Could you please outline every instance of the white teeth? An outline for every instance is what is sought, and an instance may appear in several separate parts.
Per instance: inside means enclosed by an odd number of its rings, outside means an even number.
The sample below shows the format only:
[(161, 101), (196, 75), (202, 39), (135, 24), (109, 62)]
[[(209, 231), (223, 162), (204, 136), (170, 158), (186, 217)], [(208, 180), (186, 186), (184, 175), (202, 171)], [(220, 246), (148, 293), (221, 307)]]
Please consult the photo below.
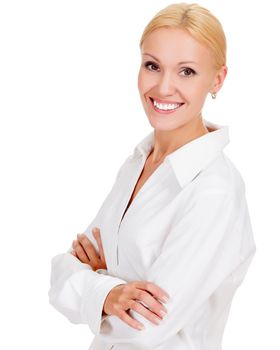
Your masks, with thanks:
[(158, 109), (165, 110), (172, 110), (177, 108), (182, 104), (169, 104), (157, 103), (154, 99), (153, 101), (154, 107), (155, 105)]

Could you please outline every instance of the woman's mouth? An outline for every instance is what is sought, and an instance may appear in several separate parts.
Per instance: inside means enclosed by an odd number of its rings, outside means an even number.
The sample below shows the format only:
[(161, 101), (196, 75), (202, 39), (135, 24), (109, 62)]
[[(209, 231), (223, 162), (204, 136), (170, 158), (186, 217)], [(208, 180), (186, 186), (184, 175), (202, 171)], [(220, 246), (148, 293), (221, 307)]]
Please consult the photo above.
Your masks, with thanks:
[(174, 112), (181, 107), (185, 103), (165, 103), (157, 101), (157, 100), (150, 97), (148, 98), (150, 99), (153, 109), (157, 112), (163, 114), (169, 114)]

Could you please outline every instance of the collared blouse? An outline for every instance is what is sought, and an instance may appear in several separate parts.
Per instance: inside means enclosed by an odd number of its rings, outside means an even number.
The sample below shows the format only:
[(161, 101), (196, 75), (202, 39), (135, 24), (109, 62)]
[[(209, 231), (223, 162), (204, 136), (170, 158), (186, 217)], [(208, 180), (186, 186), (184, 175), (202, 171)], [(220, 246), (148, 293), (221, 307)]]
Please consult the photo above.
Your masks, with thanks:
[[(81, 262), (71, 254), (72, 246), (65, 252), (54, 256), (51, 261), (51, 285), (48, 293), (50, 303), (71, 322), (77, 324), (87, 324), (94, 335), (89, 350), (140, 350), (144, 349), (171, 350), (220, 350), (225, 326), (234, 294), (243, 280), (256, 251), (248, 209), (243, 178), (231, 160), (224, 153), (223, 149), (229, 142), (228, 126), (220, 125), (204, 120), (204, 124), (210, 132), (191, 141), (167, 155), (141, 188), (123, 216), (132, 193), (154, 143), (154, 130), (145, 136), (136, 146), (132, 154), (127, 157), (118, 171), (114, 184), (93, 220), (84, 232), (98, 251), (98, 245), (93, 238), (91, 231), (93, 227), (99, 227), (107, 266), (107, 270), (100, 269), (94, 272), (89, 265)], [(102, 316), (103, 305), (106, 297), (113, 287), (135, 280), (150, 281), (159, 286), (169, 294), (170, 298), (166, 304), (167, 314), (158, 326), (133, 310), (129, 310), (129, 314), (146, 326), (144, 330), (136, 330), (114, 315)]]

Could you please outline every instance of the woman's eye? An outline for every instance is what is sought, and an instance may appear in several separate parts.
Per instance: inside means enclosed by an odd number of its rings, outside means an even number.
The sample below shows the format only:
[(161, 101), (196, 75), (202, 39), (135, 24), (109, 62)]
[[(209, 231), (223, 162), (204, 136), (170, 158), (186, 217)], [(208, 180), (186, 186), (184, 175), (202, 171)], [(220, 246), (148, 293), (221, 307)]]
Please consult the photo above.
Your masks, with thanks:
[[(156, 71), (158, 67), (156, 64), (150, 61), (149, 61), (145, 63), (144, 62), (144, 67), (149, 70), (152, 71)], [(186, 68), (182, 71), (187, 73), (185, 74), (183, 74), (183, 76), (188, 77), (195, 75), (196, 73), (193, 69), (189, 68)]]
[(157, 67), (153, 62), (146, 62), (144, 65), (147, 69), (152, 70), (154, 69), (147, 68), (150, 66)]
[(191, 76), (196, 74), (194, 70), (190, 68), (186, 68), (182, 71), (185, 72), (187, 72), (187, 74), (182, 74), (185, 76)]

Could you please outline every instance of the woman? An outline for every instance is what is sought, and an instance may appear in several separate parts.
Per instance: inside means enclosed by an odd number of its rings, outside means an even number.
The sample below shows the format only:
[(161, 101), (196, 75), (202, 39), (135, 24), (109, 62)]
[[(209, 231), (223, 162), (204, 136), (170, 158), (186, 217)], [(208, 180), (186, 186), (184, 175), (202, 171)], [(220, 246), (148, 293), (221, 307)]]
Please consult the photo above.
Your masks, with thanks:
[(142, 61), (138, 78), (138, 87), (143, 107), (153, 130), (137, 144), (132, 155), (127, 158), (119, 170), (114, 185), (94, 219), (83, 234), (79, 235), (67, 252), (56, 256), (52, 260), (51, 285), (49, 293), (50, 303), (73, 323), (83, 323), (88, 325), (95, 336), (90, 348), (98, 350), (145, 349), (195, 349), (216, 350), (221, 349), (222, 336), (233, 296), (244, 277), (256, 251), (245, 194), (245, 185), (240, 173), (222, 150), (229, 143), (228, 126), (215, 124), (203, 119), (201, 111), (209, 92), (214, 99), (222, 86), (227, 73), (226, 58), (226, 39), (220, 22), (206, 9), (196, 4), (179, 3), (168, 6), (155, 15), (145, 29), (140, 42)]

